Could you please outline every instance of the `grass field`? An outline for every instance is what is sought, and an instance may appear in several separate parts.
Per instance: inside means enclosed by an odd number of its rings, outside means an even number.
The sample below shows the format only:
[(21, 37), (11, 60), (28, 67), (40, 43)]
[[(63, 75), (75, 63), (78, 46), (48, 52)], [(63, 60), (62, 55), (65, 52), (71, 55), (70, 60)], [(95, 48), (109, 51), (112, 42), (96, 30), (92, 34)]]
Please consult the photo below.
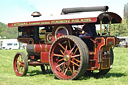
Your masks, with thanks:
[(114, 48), (114, 60), (113, 69), (110, 70), (108, 74), (97, 79), (93, 77), (85, 76), (80, 77), (78, 80), (59, 80), (55, 78), (54, 74), (42, 74), (40, 67), (29, 67), (29, 69), (27, 75), (23, 77), (19, 77), (15, 75), (13, 68), (13, 61), (14, 55), (18, 52), (25, 52), (25, 50), (0, 50), (0, 85), (128, 85), (128, 48)]

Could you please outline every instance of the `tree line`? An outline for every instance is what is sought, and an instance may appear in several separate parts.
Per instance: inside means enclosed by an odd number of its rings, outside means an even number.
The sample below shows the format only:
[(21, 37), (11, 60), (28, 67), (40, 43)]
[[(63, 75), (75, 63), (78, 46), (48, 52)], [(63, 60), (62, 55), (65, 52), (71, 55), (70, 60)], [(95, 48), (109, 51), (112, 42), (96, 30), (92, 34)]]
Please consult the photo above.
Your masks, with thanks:
[(128, 25), (127, 21), (128, 21), (127, 19), (123, 19), (121, 24), (113, 24), (111, 30), (111, 35), (116, 36), (128, 36)]
[(18, 30), (17, 29), (19, 28), (15, 27), (9, 28), (7, 25), (1, 22), (0, 23), (0, 38), (2, 39), (6, 39), (4, 38), (9, 39), (16, 39), (18, 34)]

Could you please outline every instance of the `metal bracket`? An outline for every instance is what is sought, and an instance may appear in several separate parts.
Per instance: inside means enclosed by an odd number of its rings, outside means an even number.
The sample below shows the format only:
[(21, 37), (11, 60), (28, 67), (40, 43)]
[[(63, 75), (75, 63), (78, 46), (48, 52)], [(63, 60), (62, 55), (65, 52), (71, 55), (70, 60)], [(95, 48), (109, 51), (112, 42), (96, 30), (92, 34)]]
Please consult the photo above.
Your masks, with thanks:
[(102, 54), (103, 50), (99, 50), (98, 53), (98, 63), (103, 63), (102, 58)]

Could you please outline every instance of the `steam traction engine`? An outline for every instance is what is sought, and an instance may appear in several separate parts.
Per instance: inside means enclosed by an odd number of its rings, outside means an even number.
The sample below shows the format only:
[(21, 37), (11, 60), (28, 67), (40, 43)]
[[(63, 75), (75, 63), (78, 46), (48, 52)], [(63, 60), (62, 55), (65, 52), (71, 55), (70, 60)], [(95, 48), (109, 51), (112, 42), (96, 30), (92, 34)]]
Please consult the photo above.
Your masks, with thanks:
[[(121, 23), (121, 17), (115, 13), (111, 12), (105, 12), (108, 10), (108, 6), (101, 6), (99, 7), (91, 7), (69, 8), (65, 8), (63, 9), (61, 14), (66, 14), (70, 13), (83, 12), (98, 11), (102, 11), (102, 13), (98, 14), (99, 15), (94, 17), (80, 18), (72, 18), (49, 20), (42, 20), (38, 21), (38, 20), (26, 22), (9, 23), (7, 27), (18, 27), (18, 41), (23, 43), (27, 43), (26, 52), (27, 50), (27, 55), (21, 52), (19, 52), (15, 55), (13, 64), (15, 73), (18, 76), (25, 76), (28, 70), (28, 66), (41, 66), (41, 68), (44, 73), (46, 72), (46, 66), (49, 65), (52, 71), (55, 75), (57, 78), (66, 80), (71, 79), (76, 79), (83, 75), (86, 72), (87, 75), (98, 76), (107, 74), (111, 68), (113, 63), (113, 59), (114, 59), (112, 47), (117, 44), (118, 44), (118, 40), (115, 36), (110, 36), (111, 26), (111, 24), (116, 23)], [(103, 32), (102, 28), (102, 24), (109, 26), (107, 29), (108, 33), (101, 33)], [(36, 17), (41, 18), (39, 13), (37, 12), (36, 12), (31, 15), (36, 18)], [(100, 25), (100, 32), (96, 34), (96, 25)], [(70, 15), (61, 15), (61, 16), (65, 17)], [(86, 17), (86, 12), (85, 15)]]

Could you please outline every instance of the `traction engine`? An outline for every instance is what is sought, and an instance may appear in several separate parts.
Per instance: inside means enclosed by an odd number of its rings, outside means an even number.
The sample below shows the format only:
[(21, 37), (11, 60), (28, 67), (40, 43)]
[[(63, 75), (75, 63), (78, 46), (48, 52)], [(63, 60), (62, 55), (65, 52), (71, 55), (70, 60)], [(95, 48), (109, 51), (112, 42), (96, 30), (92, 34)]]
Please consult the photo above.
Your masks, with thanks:
[[(19, 42), (26, 43), (27, 45), (26, 49), (27, 53), (27, 54), (20, 52), (16, 53), (13, 63), (14, 67), (15, 74), (18, 76), (24, 76), (26, 75), (28, 70), (28, 66), (40, 66), (43, 73), (49, 73), (51, 68), (51, 70), (56, 77), (60, 79), (69, 80), (76, 79), (83, 75), (98, 76), (107, 74), (112, 67), (113, 62), (114, 58), (113, 51), (112, 47), (118, 44), (118, 39), (115, 37), (110, 35), (111, 33), (111, 24), (117, 23), (121, 23), (121, 18), (118, 14), (111, 12), (107, 12), (108, 8), (108, 6), (101, 6), (97, 7), (84, 7), (70, 8), (66, 8), (62, 9), (62, 11), (61, 16), (65, 18), (61, 19), (47, 20), (41, 20), (41, 15), (39, 12), (35, 12), (31, 15), (35, 18), (39, 16), (40, 20), (32, 20), (28, 22), (24, 22), (10, 23), (9, 22), (8, 27), (18, 27), (18, 36), (17, 38)], [(69, 18), (70, 16), (69, 13), (75, 13), (79, 12), (86, 12), (84, 16), (84, 17), (80, 18), (82, 16), (79, 13), (79, 18)], [(88, 14), (88, 12), (92, 13), (94, 11), (101, 11), (103, 12), (97, 15), (93, 15), (96, 17), (87, 17), (85, 18), (87, 12)], [(107, 32), (103, 32), (102, 25), (108, 25)], [(101, 26), (99, 27), (100, 31), (98, 33), (96, 30), (96, 25)], [(69, 17), (65, 19), (66, 16), (69, 16)]]

